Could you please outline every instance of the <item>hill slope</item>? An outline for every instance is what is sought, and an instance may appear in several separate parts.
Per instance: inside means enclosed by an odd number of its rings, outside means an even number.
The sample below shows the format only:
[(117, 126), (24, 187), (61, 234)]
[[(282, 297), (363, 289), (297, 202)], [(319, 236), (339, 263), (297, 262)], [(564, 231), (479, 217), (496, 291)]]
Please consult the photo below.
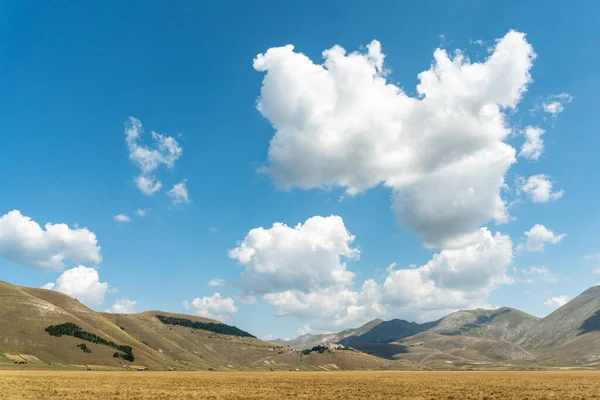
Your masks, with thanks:
[(328, 350), (324, 352), (315, 352), (305, 355), (298, 351), (284, 346), (260, 340), (245, 332), (217, 321), (183, 314), (175, 314), (162, 311), (149, 311), (136, 314), (116, 314), (95, 312), (71, 297), (56, 291), (23, 287), (0, 282), (0, 367), (22, 366), (38, 368), (74, 368), (111, 369), (144, 367), (156, 370), (176, 369), (180, 370), (301, 369), (345, 369), (390, 368), (390, 362), (361, 352)]

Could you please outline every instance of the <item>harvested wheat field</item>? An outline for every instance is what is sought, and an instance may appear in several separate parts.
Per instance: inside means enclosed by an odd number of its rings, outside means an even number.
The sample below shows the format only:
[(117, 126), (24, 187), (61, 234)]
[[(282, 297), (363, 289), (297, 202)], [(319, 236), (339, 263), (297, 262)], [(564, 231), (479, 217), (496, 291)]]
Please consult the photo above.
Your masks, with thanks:
[(332, 372), (211, 372), (115, 372), (19, 371), (0, 371), (0, 399), (109, 399), (113, 400), (180, 399), (276, 399), (283, 398), (306, 399), (548, 399), (600, 399), (600, 373), (594, 372)]

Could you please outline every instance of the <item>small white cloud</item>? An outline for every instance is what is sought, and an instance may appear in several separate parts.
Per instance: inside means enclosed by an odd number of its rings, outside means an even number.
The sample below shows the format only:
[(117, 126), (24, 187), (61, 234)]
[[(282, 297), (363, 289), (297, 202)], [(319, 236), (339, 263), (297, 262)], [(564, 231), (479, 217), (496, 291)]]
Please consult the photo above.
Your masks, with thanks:
[(219, 230), (219, 229), (215, 227), (212, 227), (208, 229), (212, 232), (218, 232)]
[(544, 251), (544, 244), (547, 243), (556, 244), (566, 237), (566, 233), (556, 234), (541, 224), (535, 224), (530, 230), (525, 232), (525, 241), (520, 242), (516, 249), (520, 251), (539, 252)]
[(541, 107), (543, 111), (551, 115), (555, 119), (558, 115), (564, 111), (564, 105), (572, 102), (573, 98), (572, 96), (566, 93), (560, 93), (562, 94), (547, 96), (542, 102)]
[(547, 276), (551, 274), (549, 269), (545, 267), (539, 267), (531, 266), (527, 269), (523, 269), (521, 270), (524, 275), (540, 275)]
[(275, 338), (273, 334), (271, 333), (270, 333), (266, 335), (262, 338), (262, 340), (269, 341), (274, 339)]
[(138, 217), (143, 217), (147, 215), (147, 213), (148, 209), (137, 209), (136, 211), (136, 215), (140, 216)]
[(182, 303), (184, 308), (189, 309), (193, 309), (197, 315), (207, 318), (216, 319), (222, 321), (226, 320), (233, 314), (237, 312), (238, 308), (235, 306), (232, 298), (227, 298), (221, 297), (220, 293), (215, 293), (209, 297), (206, 296), (202, 298), (195, 298), (191, 303), (186, 301)]
[(186, 187), (186, 183), (187, 179), (183, 179), (182, 181), (174, 185), (172, 189), (167, 192), (167, 195), (171, 197), (173, 205), (182, 204), (186, 204), (190, 203), (188, 192)]
[(537, 203), (541, 203), (559, 199), (563, 196), (564, 192), (563, 190), (553, 191), (553, 183), (550, 181), (548, 176), (543, 174), (530, 176), (527, 180), (518, 177), (517, 181), (518, 191), (523, 192), (529, 197), (532, 202)]
[(298, 336), (309, 334), (312, 332), (311, 326), (307, 324), (304, 324), (303, 326), (297, 329), (297, 332)]
[(23, 215), (17, 210), (13, 210), (0, 217), (0, 256), (23, 266), (38, 268), (42, 269), (61, 270), (65, 267), (65, 260), (69, 260), (75, 263), (86, 261), (97, 263), (101, 262), (100, 247), (95, 234), (86, 228), (75, 227), (71, 229), (66, 224), (60, 223), (56, 224), (48, 223), (43, 228), (29, 217)]
[(522, 269), (521, 272), (525, 275), (532, 276), (536, 276), (540, 277), (544, 281), (550, 283), (558, 283), (558, 280), (547, 267), (541, 267), (531, 266), (527, 269)]
[(131, 300), (126, 298), (122, 298), (115, 301), (111, 308), (107, 309), (105, 312), (126, 314), (130, 314), (135, 312), (135, 307), (137, 303), (135, 300)]
[(555, 309), (561, 307), (570, 301), (570, 297), (566, 295), (563, 295), (555, 297), (549, 299), (545, 301), (544, 302), (545, 305), (552, 309)]
[(125, 214), (119, 214), (114, 217), (114, 219), (115, 221), (120, 222), (130, 222), (131, 220), (131, 218)]
[(87, 305), (96, 305), (102, 302), (109, 288), (108, 283), (99, 281), (99, 276), (97, 270), (80, 265), (79, 266), (65, 271), (60, 275), (55, 284), (51, 283), (47, 283), (43, 288), (49, 288), (66, 294), (82, 302)]
[(241, 303), (250, 305), (254, 305), (258, 304), (258, 300), (257, 300), (256, 296), (244, 294), (245, 293), (241, 293), (236, 296)]
[(135, 180), (136, 185), (144, 194), (148, 196), (152, 195), (157, 192), (162, 188), (162, 184), (160, 180), (158, 180), (153, 176), (147, 176), (141, 175), (133, 179)]
[(135, 178), (136, 185), (145, 195), (150, 195), (160, 190), (162, 186), (161, 182), (155, 179), (152, 173), (161, 166), (172, 169), (176, 161), (182, 155), (182, 149), (175, 138), (159, 134), (153, 131), (151, 135), (153, 143), (152, 147), (139, 144), (144, 131), (141, 122), (134, 117), (130, 117), (125, 124), (125, 128), (126, 142), (128, 147), (130, 160), (141, 170), (141, 175)]
[(46, 283), (46, 284), (42, 286), (42, 289), (52, 290), (55, 286), (55, 283), (51, 282), (50, 282)]
[(520, 156), (530, 160), (539, 160), (544, 148), (544, 143), (541, 137), (545, 132), (543, 128), (529, 126), (525, 128), (524, 133), (526, 141), (521, 147)]
[(590, 261), (600, 261), (600, 252), (598, 253), (584, 256), (584, 259)]
[(225, 282), (224, 279), (220, 278), (215, 278), (208, 282), (208, 286), (213, 287), (223, 286)]

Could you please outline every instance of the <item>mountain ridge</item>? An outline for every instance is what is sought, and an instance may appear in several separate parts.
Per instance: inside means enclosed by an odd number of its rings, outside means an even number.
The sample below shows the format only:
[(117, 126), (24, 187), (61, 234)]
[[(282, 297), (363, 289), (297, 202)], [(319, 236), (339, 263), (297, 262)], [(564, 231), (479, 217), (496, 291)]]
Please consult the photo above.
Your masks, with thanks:
[(381, 322), (370, 331), (355, 337), (347, 337), (337, 342), (377, 356), (397, 360), (409, 361), (420, 365), (425, 364), (439, 368), (457, 364), (487, 366), (500, 362), (523, 363), (552, 366), (587, 365), (595, 367), (600, 366), (600, 285), (591, 287), (542, 319), (510, 307), (491, 309), (460, 310), (435, 321), (420, 324), (397, 319)]

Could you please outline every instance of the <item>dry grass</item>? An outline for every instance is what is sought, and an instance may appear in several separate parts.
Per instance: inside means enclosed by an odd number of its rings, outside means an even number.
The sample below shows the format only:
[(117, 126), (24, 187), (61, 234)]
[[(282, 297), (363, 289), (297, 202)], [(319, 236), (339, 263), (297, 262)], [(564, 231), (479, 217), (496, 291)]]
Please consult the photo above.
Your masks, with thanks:
[(278, 399), (283, 398), (306, 399), (523, 399), (600, 399), (600, 372), (334, 372), (250, 372), (246, 373), (190, 372), (146, 372), (0, 371), (0, 399), (78, 399), (137, 400), (158, 399), (162, 400), (187, 399)]

